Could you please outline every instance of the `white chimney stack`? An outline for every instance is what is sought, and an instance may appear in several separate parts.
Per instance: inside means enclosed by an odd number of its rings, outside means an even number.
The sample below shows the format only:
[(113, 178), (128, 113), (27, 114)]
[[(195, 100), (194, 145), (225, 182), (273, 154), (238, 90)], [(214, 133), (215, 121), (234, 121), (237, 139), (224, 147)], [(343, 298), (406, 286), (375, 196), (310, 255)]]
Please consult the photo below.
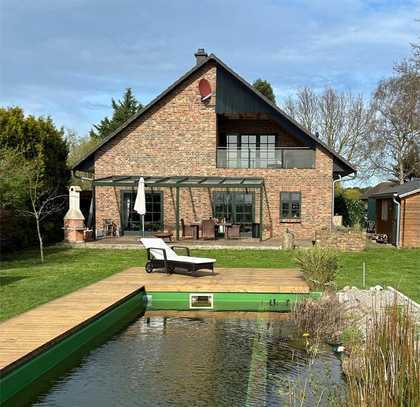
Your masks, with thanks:
[(70, 186), (69, 191), (69, 209), (66, 214), (64, 218), (64, 222), (65, 240), (69, 242), (84, 242), (84, 229), (85, 231), (84, 221), (85, 219), (80, 209), (80, 194), (81, 188), (78, 186)]

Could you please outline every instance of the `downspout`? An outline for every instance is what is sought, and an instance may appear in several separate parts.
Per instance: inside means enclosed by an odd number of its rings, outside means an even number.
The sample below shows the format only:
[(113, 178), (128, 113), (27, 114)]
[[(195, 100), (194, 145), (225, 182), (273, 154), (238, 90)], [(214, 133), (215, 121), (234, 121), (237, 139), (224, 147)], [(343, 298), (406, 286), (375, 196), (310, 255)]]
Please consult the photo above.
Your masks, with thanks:
[(340, 178), (333, 180), (332, 187), (332, 206), (331, 227), (331, 231), (333, 230), (334, 226), (334, 221), (335, 203), (335, 186), (336, 182), (338, 182), (342, 180), (342, 178), (340, 174), (339, 177)]
[(331, 231), (334, 227), (334, 222), (335, 202), (335, 183), (339, 181), (345, 182), (354, 180), (357, 176), (357, 175), (355, 172), (352, 178), (344, 179), (339, 174), (339, 178), (335, 180), (333, 180), (332, 187), (332, 207), (331, 226)]
[(400, 210), (401, 206), (400, 202), (398, 202), (396, 198), (397, 198), (398, 194), (394, 194), (393, 197), (393, 202), (396, 204), (397, 208), (397, 216), (396, 235), (396, 246), (397, 248), (400, 247)]

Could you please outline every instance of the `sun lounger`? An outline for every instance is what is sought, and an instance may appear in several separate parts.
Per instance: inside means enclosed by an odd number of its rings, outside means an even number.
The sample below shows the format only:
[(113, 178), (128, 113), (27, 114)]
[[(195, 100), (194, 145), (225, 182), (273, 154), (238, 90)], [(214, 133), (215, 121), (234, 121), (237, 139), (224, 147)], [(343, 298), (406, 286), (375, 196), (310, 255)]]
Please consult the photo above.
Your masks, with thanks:
[[(194, 257), (190, 256), (190, 250), (188, 247), (180, 246), (168, 246), (162, 239), (156, 238), (141, 238), (140, 241), (147, 251), (147, 258), (148, 260), (145, 267), (146, 272), (151, 273), (154, 268), (164, 268), (167, 273), (173, 273), (177, 267), (194, 273), (198, 270), (203, 269), (210, 269), (214, 274), (214, 264), (217, 260), (210, 258)], [(174, 248), (181, 248), (187, 250), (187, 256), (179, 256), (174, 250)]]

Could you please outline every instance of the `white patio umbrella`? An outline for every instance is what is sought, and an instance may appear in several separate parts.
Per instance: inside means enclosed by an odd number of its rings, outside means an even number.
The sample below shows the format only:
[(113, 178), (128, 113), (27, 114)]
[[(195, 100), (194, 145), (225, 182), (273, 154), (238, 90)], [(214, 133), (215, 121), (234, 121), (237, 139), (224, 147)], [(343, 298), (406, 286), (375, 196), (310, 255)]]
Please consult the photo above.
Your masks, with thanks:
[(145, 195), (145, 189), (143, 176), (139, 178), (137, 193), (134, 206), (134, 210), (140, 215), (141, 215), (142, 221), (142, 235), (144, 238), (144, 216), (146, 212)]

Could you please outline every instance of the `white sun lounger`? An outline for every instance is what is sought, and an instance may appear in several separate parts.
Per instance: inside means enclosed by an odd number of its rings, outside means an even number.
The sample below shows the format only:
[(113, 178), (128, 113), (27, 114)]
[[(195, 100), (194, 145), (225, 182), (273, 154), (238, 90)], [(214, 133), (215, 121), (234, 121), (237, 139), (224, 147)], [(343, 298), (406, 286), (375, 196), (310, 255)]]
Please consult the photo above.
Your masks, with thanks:
[[(154, 268), (164, 268), (167, 273), (173, 273), (177, 267), (178, 268), (185, 269), (194, 273), (198, 270), (203, 269), (210, 269), (214, 274), (214, 264), (217, 260), (210, 258), (194, 257), (190, 256), (190, 248), (183, 246), (168, 246), (161, 238), (141, 238), (140, 241), (147, 251), (147, 258), (148, 260), (145, 267), (146, 273), (151, 273)], [(179, 256), (173, 249), (175, 248), (181, 248), (187, 250), (187, 256)]]

